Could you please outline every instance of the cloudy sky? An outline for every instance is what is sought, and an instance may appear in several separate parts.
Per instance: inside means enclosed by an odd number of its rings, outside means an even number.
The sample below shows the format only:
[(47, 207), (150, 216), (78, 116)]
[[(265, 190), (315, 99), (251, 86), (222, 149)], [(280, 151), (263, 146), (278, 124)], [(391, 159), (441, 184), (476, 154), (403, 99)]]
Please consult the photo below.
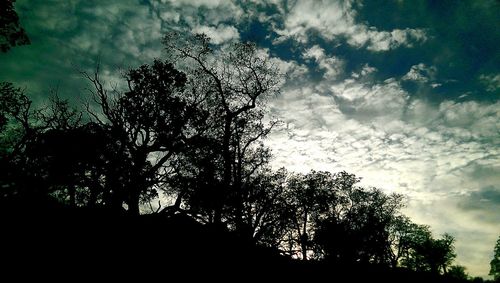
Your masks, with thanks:
[(23, 86), (35, 101), (41, 101), (54, 88), (61, 96), (77, 100), (84, 92), (85, 84), (78, 70), (93, 70), (96, 60), (101, 60), (104, 78), (117, 78), (120, 70), (151, 62), (153, 58), (162, 56), (161, 36), (171, 30), (206, 33), (221, 46), (235, 40), (252, 40), (272, 56), (288, 78), (281, 95), (270, 102), (271, 113), (283, 121), (283, 127), (274, 132), (268, 141), (274, 153), (273, 165), (305, 173), (311, 169), (337, 171), (346, 170), (362, 177), (364, 185), (380, 187), (388, 192), (404, 193), (408, 196), (407, 214), (419, 223), (430, 225), (437, 236), (447, 231), (456, 237), (457, 259), (473, 275), (486, 276), (496, 239), (500, 233), (500, 44), (500, 2), (495, 0), (467, 1), (362, 0), (320, 1), (255, 0), (251, 1), (195, 0), (50, 0), (42, 1), (18, 0), (16, 7), (33, 45), (14, 48), (6, 54), (0, 54), (0, 81), (11, 81)]

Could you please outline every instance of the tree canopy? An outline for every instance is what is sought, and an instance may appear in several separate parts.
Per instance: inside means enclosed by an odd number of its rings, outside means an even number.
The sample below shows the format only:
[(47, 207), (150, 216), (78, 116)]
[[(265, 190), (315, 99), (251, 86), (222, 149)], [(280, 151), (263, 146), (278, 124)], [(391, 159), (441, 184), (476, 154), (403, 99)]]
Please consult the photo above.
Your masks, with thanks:
[(18, 15), (14, 8), (15, 0), (3, 0), (0, 4), (0, 51), (5, 52), (9, 51), (11, 47), (22, 45), (30, 44), (30, 41), (24, 29), (20, 24)]

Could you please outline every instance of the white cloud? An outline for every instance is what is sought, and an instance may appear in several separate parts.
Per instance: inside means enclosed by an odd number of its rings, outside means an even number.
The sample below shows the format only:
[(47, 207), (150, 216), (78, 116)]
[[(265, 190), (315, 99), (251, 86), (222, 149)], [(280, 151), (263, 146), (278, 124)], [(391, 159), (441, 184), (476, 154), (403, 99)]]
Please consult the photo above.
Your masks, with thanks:
[[(233, 1), (217, 0), (150, 0), (149, 4), (153, 11), (158, 14), (162, 20), (169, 24), (178, 24), (181, 20), (191, 29), (200, 26), (217, 26), (226, 22), (240, 19), (244, 13), (242, 8)], [(201, 10), (203, 13), (203, 17), (198, 16)], [(178, 25), (174, 28), (180, 28)]]
[[(63, 15), (72, 15), (78, 10), (79, 0), (70, 0), (66, 1), (53, 1), (48, 5), (37, 5), (36, 10), (33, 16), (36, 18), (36, 26), (30, 27), (30, 24), (35, 21), (28, 21), (25, 27), (28, 30), (39, 29), (56, 34), (60, 34), (71, 31), (78, 27), (78, 19), (74, 17), (65, 16), (67, 17), (54, 16), (54, 11), (57, 11)], [(20, 2), (22, 3), (16, 3), (16, 7), (30, 11), (30, 4)]]
[(210, 26), (198, 26), (191, 31), (194, 33), (203, 33), (210, 37), (214, 44), (220, 44), (239, 39), (239, 34), (238, 30), (234, 27), (221, 24), (216, 27)]
[(459, 129), (470, 133), (472, 139), (488, 139), (489, 141), (498, 142), (498, 136), (500, 132), (500, 102), (490, 104), (480, 103), (473, 101), (462, 102), (460, 103), (452, 101), (445, 101), (440, 104), (439, 109), (442, 124), (440, 126), (447, 130)]
[(371, 74), (376, 72), (377, 70), (377, 68), (373, 67), (366, 63), (367, 64), (364, 64), (359, 72), (353, 72), (351, 75), (352, 78), (356, 79), (365, 78)]
[(372, 73), (377, 71), (378, 70), (374, 67), (370, 66), (367, 64), (365, 64), (362, 69), (361, 71), (361, 75), (364, 76), (365, 76)]
[(180, 19), (180, 13), (170, 10), (164, 10), (159, 13), (160, 15), (160, 17), (163, 21), (168, 22), (178, 23)]
[(169, 0), (171, 1), (165, 0), (161, 0), (162, 4), (163, 3), (171, 2), (174, 6), (190, 6), (199, 7), (204, 6), (208, 8), (216, 8), (223, 5), (230, 5), (232, 4), (228, 2), (230, 1), (218, 0)]
[(416, 42), (423, 42), (428, 38), (422, 29), (395, 29), (391, 31), (380, 31), (373, 27), (355, 21), (356, 13), (352, 7), (352, 1), (313, 1), (297, 0), (287, 8), (291, 11), (284, 15), (284, 28), (275, 30), (282, 37), (277, 39), (277, 43), (286, 38), (291, 37), (305, 44), (308, 40), (308, 32), (313, 30), (319, 32), (321, 36), (328, 40), (332, 40), (340, 36), (345, 36), (349, 45), (359, 48), (365, 46), (368, 50), (375, 51), (385, 51), (402, 46), (410, 47)]
[(416, 65), (413, 65), (410, 69), (407, 74), (406, 74), (401, 78), (404, 80), (408, 80), (425, 83), (434, 80), (435, 75), (437, 70), (434, 66), (429, 67), (422, 63), (420, 63)]
[(393, 79), (389, 79), (379, 84), (371, 84), (361, 83), (352, 79), (336, 84), (330, 85), (331, 95), (338, 98), (339, 107), (344, 111), (344, 115), (355, 118), (361, 121), (367, 121), (380, 120), (389, 121), (402, 118), (404, 107), (409, 97), (407, 93), (403, 90), (398, 81)]
[[(405, 29), (396, 29), (390, 32), (382, 31), (378, 31), (370, 29), (367, 33), (369, 43), (367, 49), (373, 51), (386, 51), (397, 48), (401, 46), (412, 47), (414, 42), (422, 42), (427, 39), (426, 35), (423, 30), (419, 29), (411, 29), (407, 28)], [(354, 46), (362, 45), (366, 42), (354, 42)], [(356, 37), (353, 37), (354, 40)]]
[(294, 82), (299, 82), (304, 79), (307, 75), (309, 71), (307, 67), (304, 65), (300, 64), (293, 60), (289, 61), (282, 60), (276, 57), (272, 57), (271, 59), (270, 57), (271, 63), (273, 63), (277, 67), (281, 74), (283, 74), (289, 78), (289, 84), (293, 83)]
[(306, 50), (303, 54), (303, 58), (310, 59), (314, 59), (315, 61), (322, 70), (324, 70), (324, 79), (333, 79), (343, 72), (344, 62), (340, 58), (333, 56), (328, 56), (325, 54), (325, 50), (318, 45), (314, 45), (314, 46)]
[(485, 85), (487, 91), (492, 92), (493, 92), (500, 89), (500, 74), (492, 74), (486, 75), (482, 74), (479, 78), (481, 82)]

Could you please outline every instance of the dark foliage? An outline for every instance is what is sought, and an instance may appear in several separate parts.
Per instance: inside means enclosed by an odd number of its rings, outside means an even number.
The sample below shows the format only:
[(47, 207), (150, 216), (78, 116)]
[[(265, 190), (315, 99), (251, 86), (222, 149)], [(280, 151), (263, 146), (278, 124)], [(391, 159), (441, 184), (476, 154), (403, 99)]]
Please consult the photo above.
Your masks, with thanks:
[(0, 2), (0, 52), (7, 52), (12, 47), (22, 45), (30, 44), (30, 41), (24, 29), (19, 22), (19, 18), (14, 8), (15, 0), (4, 0)]
[(500, 282), (500, 237), (499, 237), (494, 248), (494, 254), (493, 258), (490, 263), (490, 270), (489, 275), (492, 275), (494, 279), (496, 282)]

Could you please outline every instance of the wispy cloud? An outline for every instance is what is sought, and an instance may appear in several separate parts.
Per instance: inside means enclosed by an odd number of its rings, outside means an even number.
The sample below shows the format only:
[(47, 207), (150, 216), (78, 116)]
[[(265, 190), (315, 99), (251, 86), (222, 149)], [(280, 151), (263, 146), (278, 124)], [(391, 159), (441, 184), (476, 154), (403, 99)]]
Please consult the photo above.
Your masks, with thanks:
[(427, 38), (426, 33), (421, 29), (403, 28), (405, 29), (396, 29), (389, 31), (380, 31), (376, 28), (365, 24), (356, 22), (356, 12), (352, 6), (354, 1), (300, 1), (300, 0), (288, 5), (287, 10), (291, 11), (284, 15), (284, 27), (275, 31), (281, 36), (277, 42), (289, 37), (293, 38), (302, 43), (308, 42), (311, 32), (317, 32), (322, 37), (328, 40), (336, 40), (345, 38), (348, 44), (357, 48), (365, 47), (369, 50), (374, 51), (387, 51), (402, 46), (410, 47), (416, 43), (425, 41)]
[(317, 45), (314, 46), (306, 50), (303, 54), (303, 58), (308, 59), (313, 59), (324, 72), (323, 78), (328, 80), (336, 78), (339, 74), (343, 72), (344, 62), (340, 59), (332, 55), (328, 56), (325, 54), (325, 50)]
[(221, 44), (226, 42), (233, 41), (239, 39), (239, 33), (237, 29), (233, 26), (229, 26), (221, 24), (216, 27), (210, 26), (199, 26), (191, 30), (194, 33), (201, 33), (205, 34), (210, 37), (214, 44)]
[(487, 91), (490, 92), (494, 92), (498, 90), (500, 90), (500, 74), (493, 74), (485, 75), (483, 74), (479, 76), (480, 81), (483, 83), (486, 88)]

